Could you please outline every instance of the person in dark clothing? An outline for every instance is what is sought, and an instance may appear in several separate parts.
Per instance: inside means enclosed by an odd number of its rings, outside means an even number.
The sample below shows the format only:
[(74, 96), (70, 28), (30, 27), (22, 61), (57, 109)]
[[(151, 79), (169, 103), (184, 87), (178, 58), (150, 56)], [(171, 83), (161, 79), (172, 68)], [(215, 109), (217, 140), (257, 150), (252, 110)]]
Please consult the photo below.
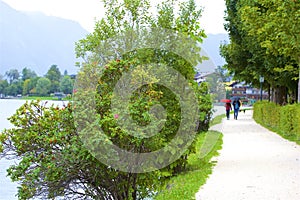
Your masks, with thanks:
[(235, 99), (232, 104), (234, 109), (234, 119), (236, 119), (237, 121), (238, 114), (241, 104), (239, 100), (237, 99)]
[(226, 113), (227, 120), (231, 119), (230, 118), (230, 112), (232, 109), (232, 107), (230, 103), (226, 103), (225, 105)]

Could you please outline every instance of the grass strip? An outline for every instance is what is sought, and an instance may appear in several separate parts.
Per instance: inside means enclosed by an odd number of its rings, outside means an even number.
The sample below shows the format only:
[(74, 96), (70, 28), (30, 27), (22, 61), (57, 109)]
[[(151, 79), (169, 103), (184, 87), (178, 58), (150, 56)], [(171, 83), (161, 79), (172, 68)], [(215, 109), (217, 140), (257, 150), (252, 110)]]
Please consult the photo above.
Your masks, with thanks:
[[(211, 160), (211, 158), (218, 155), (218, 150), (222, 149), (222, 133), (215, 131), (207, 131), (209, 132), (199, 134), (196, 139), (196, 153), (189, 155), (188, 160), (188, 166), (187, 171), (180, 174), (176, 176), (171, 178), (167, 185), (163, 187), (162, 191), (159, 191), (154, 198), (156, 200), (164, 200), (168, 199), (175, 200), (191, 200), (195, 199), (195, 195), (199, 190), (200, 187), (205, 184), (207, 179), (212, 172), (213, 166), (217, 163)], [(213, 119), (210, 125), (211, 126), (221, 123), (225, 116), (224, 114), (218, 116)], [(206, 152), (204, 157), (203, 152)], [(206, 150), (208, 147), (209, 151)]]
[(56, 97), (46, 97), (30, 96), (25, 96), (17, 99), (24, 100), (40, 100), (45, 101), (43, 100), (54, 101), (69, 100), (71, 99), (69, 98), (70, 99), (66, 98), (61, 99), (61, 100)]
[(210, 123), (210, 127), (215, 126), (213, 125), (219, 124), (223, 121), (221, 120), (226, 117), (226, 114), (222, 114), (220, 115), (219, 115), (212, 119), (212, 121)]
[(265, 124), (258, 120), (254, 119), (256, 123), (260, 124), (262, 126), (270, 131), (275, 133), (279, 135), (283, 138), (292, 142), (294, 142), (299, 145), (300, 145), (300, 140), (299, 136), (293, 134), (289, 134), (277, 128), (268, 126), (269, 125)]

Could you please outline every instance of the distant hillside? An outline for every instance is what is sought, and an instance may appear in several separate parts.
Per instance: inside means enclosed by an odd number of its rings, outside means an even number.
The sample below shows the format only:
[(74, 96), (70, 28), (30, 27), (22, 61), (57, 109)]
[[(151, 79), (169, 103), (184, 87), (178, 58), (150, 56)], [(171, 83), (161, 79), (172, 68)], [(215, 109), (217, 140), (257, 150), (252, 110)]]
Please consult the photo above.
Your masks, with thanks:
[[(45, 74), (52, 64), (57, 64), (62, 73), (65, 69), (70, 73), (74, 73), (78, 70), (74, 65), (76, 61), (74, 49), (75, 42), (84, 37), (89, 33), (81, 27), (78, 23), (73, 21), (45, 15), (38, 13), (22, 12), (15, 10), (0, 0), (0, 74), (3, 74), (10, 69), (15, 68), (19, 70), (25, 67), (32, 69), (38, 73), (41, 76)], [(228, 41), (228, 34), (218, 34), (216, 35), (208, 34), (208, 36), (201, 45), (202, 49), (201, 55), (205, 55), (211, 59), (197, 66), (198, 70), (206, 72), (213, 71), (216, 66), (221, 66), (225, 64), (225, 62), (219, 54), (219, 44), (225, 40)]]
[(77, 69), (74, 65), (76, 61), (74, 50), (75, 42), (84, 37), (88, 32), (79, 25), (79, 23), (73, 21), (45, 15), (38, 13), (21, 12), (15, 10), (0, 0), (0, 74), (4, 74), (8, 70), (12, 68), (16, 68), (20, 70), (25, 67), (31, 68), (40, 75), (44, 75), (53, 63), (60, 67), (62, 74), (65, 69), (70, 73), (75, 73)]
[(220, 56), (219, 51), (219, 47), (221, 43), (224, 43), (224, 41), (229, 42), (228, 34), (208, 34), (201, 45), (202, 50), (201, 55), (208, 57), (209, 57), (209, 60), (207, 60), (197, 66), (198, 70), (202, 72), (209, 72), (214, 71), (215, 67), (219, 66), (223, 66), (226, 63), (224, 59)]

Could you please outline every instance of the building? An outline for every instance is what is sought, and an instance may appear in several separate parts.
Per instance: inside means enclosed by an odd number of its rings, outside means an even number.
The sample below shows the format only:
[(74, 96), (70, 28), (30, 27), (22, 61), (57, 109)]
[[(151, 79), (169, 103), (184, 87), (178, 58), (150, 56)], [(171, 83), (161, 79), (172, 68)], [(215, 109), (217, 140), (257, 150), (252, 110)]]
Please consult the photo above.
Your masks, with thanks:
[(215, 73), (216, 72), (197, 72), (195, 76), (194, 75), (194, 80), (199, 84), (203, 82), (206, 82), (206, 77)]
[[(245, 100), (246, 101), (250, 100), (255, 101), (260, 100), (260, 89), (252, 87), (252, 86), (247, 84), (244, 82), (238, 82), (236, 81), (229, 85), (232, 88), (230, 96), (231, 98), (236, 97), (240, 97), (240, 98)], [(269, 94), (265, 91), (262, 91), (262, 99), (268, 99)]]

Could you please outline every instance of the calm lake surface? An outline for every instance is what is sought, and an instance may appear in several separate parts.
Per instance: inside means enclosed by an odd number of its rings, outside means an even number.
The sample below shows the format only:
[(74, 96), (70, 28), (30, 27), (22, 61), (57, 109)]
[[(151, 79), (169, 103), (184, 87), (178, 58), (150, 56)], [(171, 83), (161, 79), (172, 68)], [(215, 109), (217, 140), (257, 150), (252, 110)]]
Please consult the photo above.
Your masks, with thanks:
[[(17, 193), (17, 188), (18, 184), (11, 181), (9, 177), (6, 177), (7, 172), (6, 171), (9, 166), (17, 162), (15, 161), (17, 160), (12, 160), (0, 159), (0, 200), (15, 200), (18, 198), (15, 196)], [(26, 102), (25, 100), (4, 99), (0, 99), (0, 132), (4, 130), (3, 129), (7, 128), (11, 128), (13, 127), (7, 119), (9, 117), (13, 115), (18, 108)], [(54, 104), (57, 105), (62, 105), (67, 102), (59, 101), (49, 101), (48, 105)]]
[[(7, 172), (6, 171), (9, 166), (17, 162), (16, 160), (12, 160), (0, 159), (0, 200), (15, 200), (18, 198), (15, 196), (17, 193), (17, 188), (18, 184), (11, 181), (9, 177), (6, 177)], [(8, 120), (6, 119), (9, 117), (13, 115), (18, 108), (26, 102), (27, 101), (21, 100), (15, 100), (11, 99), (7, 100), (3, 99), (0, 99), (0, 132), (4, 130), (2, 129), (8, 128), (12, 128), (12, 126)], [(224, 108), (223, 106), (215, 106), (214, 108), (216, 112), (215, 111), (214, 116), (225, 113)], [(49, 101), (48, 105), (54, 104), (56, 105), (60, 105), (67, 104), (67, 102), (59, 101)]]

